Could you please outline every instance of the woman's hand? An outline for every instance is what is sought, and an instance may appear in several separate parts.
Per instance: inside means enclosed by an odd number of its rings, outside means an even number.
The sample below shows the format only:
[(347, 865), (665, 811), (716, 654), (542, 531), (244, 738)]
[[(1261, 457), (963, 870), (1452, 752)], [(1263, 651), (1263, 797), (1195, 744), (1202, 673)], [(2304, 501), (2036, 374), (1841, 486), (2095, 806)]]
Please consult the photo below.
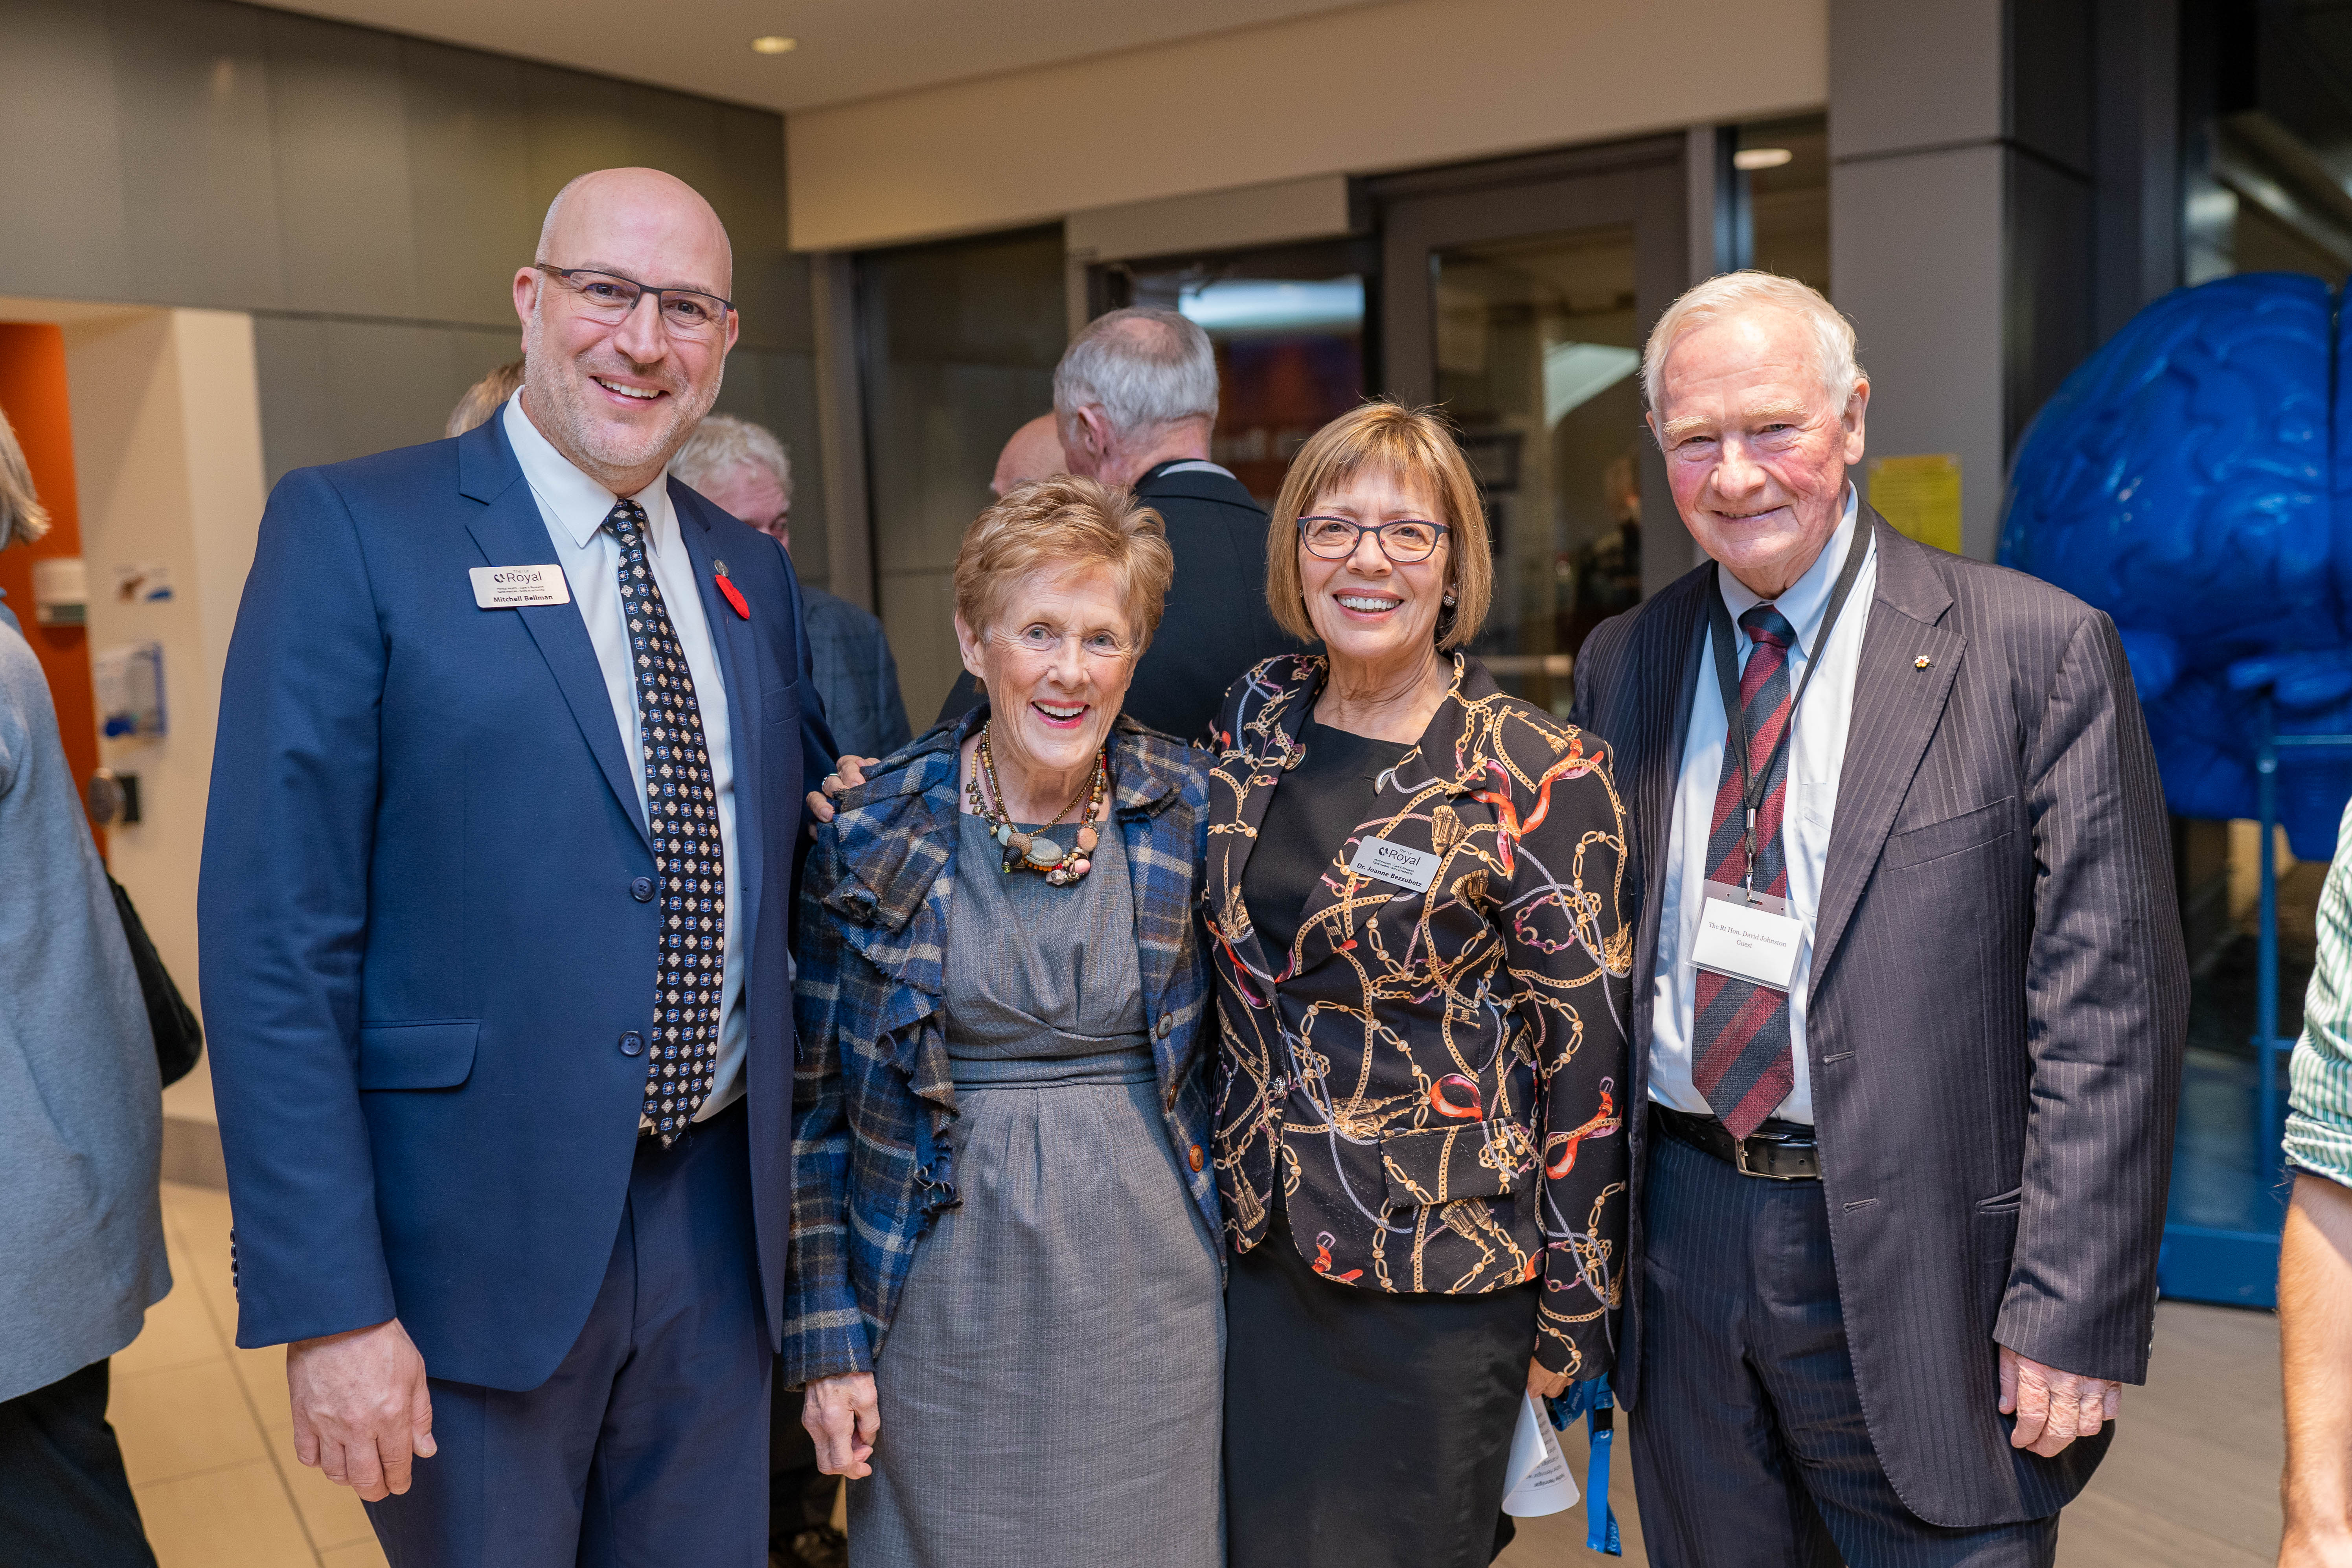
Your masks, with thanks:
[(819, 1379), (806, 1385), (802, 1423), (814, 1438), (821, 1472), (856, 1479), (872, 1475), (869, 1460), (879, 1427), (875, 1376), (870, 1373), (856, 1373)]
[(1538, 1359), (1531, 1358), (1529, 1367), (1527, 1385), (1528, 1393), (1540, 1399), (1557, 1398), (1566, 1392), (1571, 1381), (1568, 1373), (1562, 1372), (1555, 1373), (1546, 1369)]
[[(822, 780), (820, 789), (808, 792), (804, 798), (807, 809), (816, 824), (831, 823), (836, 814), (831, 798), (865, 783), (863, 768), (877, 763), (881, 759), (845, 755), (837, 760), (836, 770)], [(810, 836), (814, 838), (816, 829), (813, 824)]]

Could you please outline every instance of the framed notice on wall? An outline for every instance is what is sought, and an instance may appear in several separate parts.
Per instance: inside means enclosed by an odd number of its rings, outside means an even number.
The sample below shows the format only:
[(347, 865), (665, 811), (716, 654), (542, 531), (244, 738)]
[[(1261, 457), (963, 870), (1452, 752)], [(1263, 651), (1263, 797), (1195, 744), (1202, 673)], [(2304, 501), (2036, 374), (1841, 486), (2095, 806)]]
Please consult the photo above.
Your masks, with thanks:
[(1870, 460), (1867, 500), (1896, 530), (1916, 542), (1956, 554), (1961, 551), (1960, 468), (1956, 454), (1893, 456)]

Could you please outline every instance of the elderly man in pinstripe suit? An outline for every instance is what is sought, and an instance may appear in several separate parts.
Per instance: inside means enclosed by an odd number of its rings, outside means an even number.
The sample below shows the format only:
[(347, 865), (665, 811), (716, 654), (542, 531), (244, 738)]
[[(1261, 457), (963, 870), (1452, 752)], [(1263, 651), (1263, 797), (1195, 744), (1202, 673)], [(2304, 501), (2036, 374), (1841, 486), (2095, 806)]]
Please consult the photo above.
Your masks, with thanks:
[(2050, 1563), (2058, 1518), (2105, 1454), (2122, 1384), (2145, 1379), (2185, 1025), (2187, 984), (2155, 759), (2116, 631), (2105, 616), (2042, 583), (1913, 542), (1857, 500), (1845, 470), (1862, 458), (1868, 393), (1843, 317), (1801, 283), (1745, 272), (1699, 284), (1662, 316), (1644, 354), (1644, 385), (1679, 512), (1712, 561), (1591, 635), (1576, 668), (1577, 720), (1613, 743), (1644, 882), (1634, 981), (1634, 1195), (1621, 1369), (1648, 1552), (1658, 1565)]

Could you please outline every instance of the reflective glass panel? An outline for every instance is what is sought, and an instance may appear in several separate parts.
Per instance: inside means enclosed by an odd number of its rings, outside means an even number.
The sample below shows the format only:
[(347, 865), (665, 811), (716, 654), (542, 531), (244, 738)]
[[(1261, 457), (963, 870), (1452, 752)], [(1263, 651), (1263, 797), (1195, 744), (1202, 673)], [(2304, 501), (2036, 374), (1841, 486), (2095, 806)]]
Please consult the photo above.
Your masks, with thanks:
[(1435, 364), (1438, 396), (1456, 420), (1486, 500), (1496, 564), (1495, 602), (1475, 649), (1505, 689), (1562, 715), (1570, 708), (1572, 655), (1598, 622), (1638, 601), (1641, 592), (1641, 419), (1634, 236), (1631, 226), (1609, 226), (1445, 249), (1436, 255)]

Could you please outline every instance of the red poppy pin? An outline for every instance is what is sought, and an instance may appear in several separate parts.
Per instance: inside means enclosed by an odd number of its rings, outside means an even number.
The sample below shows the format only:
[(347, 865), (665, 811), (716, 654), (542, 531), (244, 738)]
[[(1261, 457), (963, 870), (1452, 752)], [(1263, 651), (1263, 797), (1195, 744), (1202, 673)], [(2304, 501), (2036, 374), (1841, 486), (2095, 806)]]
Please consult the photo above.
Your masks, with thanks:
[(748, 621), (749, 617), (748, 603), (739, 588), (733, 584), (723, 561), (714, 561), (715, 584), (719, 592), (739, 616)]

